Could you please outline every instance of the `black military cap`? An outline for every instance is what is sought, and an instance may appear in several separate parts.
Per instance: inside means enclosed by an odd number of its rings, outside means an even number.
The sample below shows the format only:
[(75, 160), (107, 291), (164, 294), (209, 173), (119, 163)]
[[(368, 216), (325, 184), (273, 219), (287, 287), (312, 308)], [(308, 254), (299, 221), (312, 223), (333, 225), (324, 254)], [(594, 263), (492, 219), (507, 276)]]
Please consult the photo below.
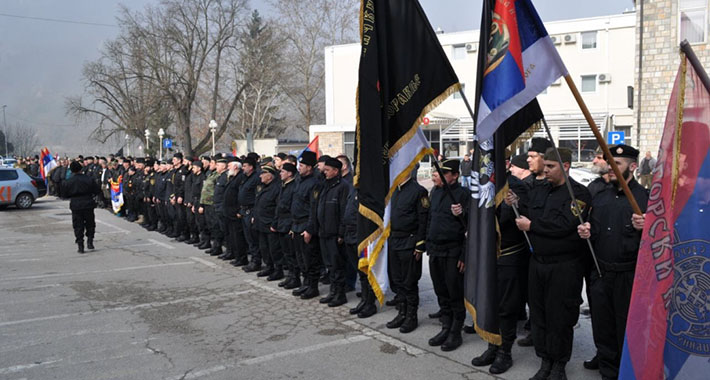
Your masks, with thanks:
[(141, 157), (138, 158), (134, 161), (137, 163), (145, 164), (143, 163), (145, 163), (145, 159)]
[(100, 157), (100, 159), (105, 160), (107, 160), (106, 157), (102, 157), (104, 156)]
[(273, 158), (271, 156), (267, 156), (269, 157), (266, 157), (261, 160), (261, 164), (263, 165), (268, 164), (273, 162)]
[[(94, 157), (92, 156), (88, 156), (84, 159), (89, 160), (94, 160)], [(81, 159), (81, 156), (80, 157)]]
[(527, 156), (523, 154), (519, 155), (517, 155), (511, 158), (511, 165), (513, 165), (519, 168), (524, 169), (529, 169), (529, 166), (527, 162)]
[(640, 153), (639, 150), (635, 149), (634, 147), (623, 144), (615, 145), (609, 147), (611, 153), (613, 157), (623, 157), (632, 159), (637, 160)]
[(251, 152), (247, 154), (247, 157), (250, 157), (253, 158), (257, 163), (260, 159), (260, 155), (258, 153), (254, 152)]
[(148, 158), (145, 163), (146, 163), (146, 166), (153, 166), (155, 164), (155, 160)]
[(200, 168), (203, 168), (203, 165), (201, 161), (200, 160), (196, 160), (192, 162), (192, 165)]
[(342, 162), (336, 158), (328, 157), (325, 161), (325, 165), (340, 170), (342, 169)]
[(285, 153), (281, 152), (280, 152), (276, 154), (276, 157), (280, 158), (282, 160), (286, 159), (287, 155)]
[(315, 166), (317, 162), (317, 160), (316, 153), (311, 151), (304, 151), (301, 156), (299, 160), (300, 163), (311, 166)]
[(78, 155), (77, 158), (81, 160), (85, 159), (84, 158), (83, 155)]
[[(563, 163), (572, 163), (572, 151), (567, 148), (560, 147), (558, 149), (561, 159)], [(554, 147), (551, 147), (546, 150), (545, 154), (544, 159), (550, 161), (559, 161)]]
[(83, 167), (78, 161), (72, 161), (70, 165), (70, 171), (73, 173), (77, 173), (81, 171)]
[(536, 137), (531, 140), (531, 145), (529, 149), (528, 148), (529, 153), (530, 151), (537, 152), (541, 154), (545, 154), (548, 148), (552, 147), (552, 143), (548, 140), (544, 138)]
[(297, 172), (296, 166), (293, 164), (289, 162), (285, 162), (282, 166), (282, 170), (285, 170), (290, 172), (294, 174)]
[(237, 158), (232, 156), (228, 156), (227, 158), (226, 156), (226, 161), (227, 163), (236, 162), (237, 160)]
[(441, 167), (442, 171), (448, 171), (454, 173), (459, 173), (460, 163), (461, 162), (457, 159), (446, 159), (448, 160), (444, 160), (441, 164)]
[(247, 156), (243, 161), (243, 164), (248, 164), (252, 166), (252, 167), (256, 167), (257, 165), (257, 160), (252, 157)]
[(211, 159), (211, 157), (207, 155), (203, 155), (201, 158), (201, 160), (203, 160), (210, 161)]
[(262, 173), (269, 173), (275, 176), (276, 170), (273, 166), (269, 165), (263, 165), (265, 166), (261, 166)]
[(177, 158), (181, 160), (183, 159), (183, 154), (179, 152), (178, 152), (173, 155), (173, 158)]
[(220, 157), (216, 159), (216, 162), (219, 163), (225, 163), (225, 165), (228, 161), (226, 157)]
[(318, 163), (325, 162), (329, 159), (332, 158), (328, 155), (323, 155), (319, 157), (317, 161)]

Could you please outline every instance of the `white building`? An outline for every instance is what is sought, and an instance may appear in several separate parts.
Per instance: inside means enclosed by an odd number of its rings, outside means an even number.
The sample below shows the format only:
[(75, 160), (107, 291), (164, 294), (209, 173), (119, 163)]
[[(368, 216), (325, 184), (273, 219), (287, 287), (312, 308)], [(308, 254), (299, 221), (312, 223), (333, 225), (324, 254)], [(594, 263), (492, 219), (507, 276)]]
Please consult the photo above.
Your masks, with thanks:
[[(634, 133), (633, 101), (628, 95), (633, 92), (635, 47), (635, 14), (630, 12), (625, 14), (545, 23), (546, 27), (601, 131), (623, 130), (629, 143)], [(359, 43), (326, 47), (325, 55), (326, 124), (310, 126), (310, 139), (320, 135), (320, 149), (327, 154), (347, 153), (352, 157), (355, 138), (356, 109), (355, 96), (357, 84), (360, 48)], [(558, 144), (573, 149), (579, 162), (590, 162), (597, 144), (566, 84), (561, 80), (537, 98)], [(428, 116), (431, 121), (424, 129), (434, 149), (448, 156), (461, 156), (472, 147), (472, 120), (459, 94), (455, 94), (445, 101)], [(470, 102), (474, 102), (479, 30), (450, 33), (440, 33), (438, 37), (459, 79)]]

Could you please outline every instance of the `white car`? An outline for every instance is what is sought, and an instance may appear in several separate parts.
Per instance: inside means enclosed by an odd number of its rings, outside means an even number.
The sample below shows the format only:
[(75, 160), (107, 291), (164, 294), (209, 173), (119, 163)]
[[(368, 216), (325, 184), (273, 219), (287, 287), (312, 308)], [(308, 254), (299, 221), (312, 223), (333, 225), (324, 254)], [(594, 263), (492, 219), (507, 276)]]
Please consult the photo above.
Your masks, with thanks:
[(39, 197), (39, 193), (37, 181), (33, 179), (21, 169), (17, 168), (8, 168), (0, 167), (0, 209), (3, 209), (12, 204), (21, 209), (26, 209), (31, 207), (35, 200)]
[(599, 177), (599, 175), (592, 173), (589, 169), (585, 168), (571, 168), (569, 172), (570, 177), (582, 185), (587, 186), (594, 180)]
[(5, 159), (0, 159), (0, 167), (2, 167), (13, 168), (17, 161), (13, 158), (3, 158)]

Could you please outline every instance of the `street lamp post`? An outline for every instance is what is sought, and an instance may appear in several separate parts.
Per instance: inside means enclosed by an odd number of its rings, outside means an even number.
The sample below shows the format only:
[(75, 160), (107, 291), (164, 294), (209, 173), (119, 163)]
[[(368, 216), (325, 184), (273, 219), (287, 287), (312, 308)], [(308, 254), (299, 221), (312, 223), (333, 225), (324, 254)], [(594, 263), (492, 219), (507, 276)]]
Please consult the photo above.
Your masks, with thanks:
[(218, 126), (217, 122), (215, 120), (211, 120), (209, 124), (209, 126), (212, 136), (212, 154), (213, 156), (216, 154), (215, 149), (215, 133)]
[(158, 132), (158, 134), (160, 141), (160, 145), (159, 152), (160, 150), (159, 156), (161, 161), (163, 159), (162, 154), (163, 142), (163, 138), (165, 133), (163, 128), (160, 128)]
[(8, 147), (8, 143), (7, 126), (5, 114), (5, 109), (8, 105), (3, 105), (3, 115), (4, 135), (4, 143), (5, 147), (4, 156), (7, 157), (9, 156)]
[(126, 143), (125, 143), (127, 154), (127, 156), (130, 156), (130, 150), (129, 141), (130, 137), (128, 133), (127, 133), (125, 137)]
[(149, 142), (150, 132), (147, 128), (145, 131), (146, 144), (145, 147), (146, 154), (148, 152), (149, 148)]

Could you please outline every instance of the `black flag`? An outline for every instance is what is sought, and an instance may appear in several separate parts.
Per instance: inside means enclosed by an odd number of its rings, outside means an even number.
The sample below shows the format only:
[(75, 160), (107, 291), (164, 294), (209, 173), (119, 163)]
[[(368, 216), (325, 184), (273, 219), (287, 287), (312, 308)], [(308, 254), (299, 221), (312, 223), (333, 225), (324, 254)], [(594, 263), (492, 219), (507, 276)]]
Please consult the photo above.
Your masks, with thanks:
[[(543, 115), (536, 98), (501, 124), (491, 139), (478, 142), (473, 159), (473, 196), (469, 210), (464, 287), (465, 303), (474, 320), (476, 331), (482, 338), (491, 343), (501, 345), (501, 338), (499, 328), (497, 282), (496, 270), (497, 258), (500, 253), (500, 239), (496, 216), (496, 210), (500, 205), (507, 191), (506, 169), (505, 165), (506, 147), (512, 143), (524, 132), (541, 119)], [(499, 37), (496, 29), (492, 28), (495, 0), (485, 0), (483, 4), (478, 61), (474, 121), (474, 126), (478, 118), (479, 106), (484, 83), (483, 76), (489, 67), (492, 49), (490, 42)], [(496, 85), (506, 85), (504, 82)]]
[(357, 131), (355, 184), (359, 189), (359, 205), (358, 231), (360, 259), (359, 268), (367, 272), (373, 289), (379, 300), (383, 302), (383, 292), (387, 286), (386, 241), (389, 235), (389, 214), (387, 210), (392, 191), (407, 178), (414, 167), (431, 149), (420, 128), (422, 118), (452, 93), (460, 89), (458, 79), (418, 1), (384, 0), (361, 0), (361, 52), (357, 98)]

